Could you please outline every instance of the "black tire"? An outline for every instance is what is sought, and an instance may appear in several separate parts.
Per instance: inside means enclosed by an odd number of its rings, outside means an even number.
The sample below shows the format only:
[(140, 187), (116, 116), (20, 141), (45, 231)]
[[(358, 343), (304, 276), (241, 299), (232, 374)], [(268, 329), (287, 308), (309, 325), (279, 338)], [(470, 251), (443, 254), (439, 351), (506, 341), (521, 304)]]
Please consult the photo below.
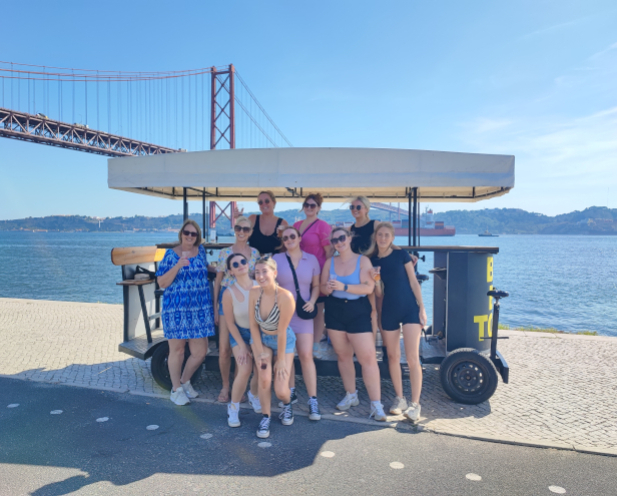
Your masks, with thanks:
[(454, 401), (466, 404), (478, 404), (489, 399), (494, 393), (498, 384), (498, 372), (492, 361), (486, 356), (471, 348), (462, 348), (453, 351), (442, 361), (440, 368), (440, 377), (443, 389)]
[[(172, 388), (172, 384), (167, 363), (169, 352), (169, 346), (167, 340), (157, 346), (152, 354), (151, 365), (151, 371), (154, 379), (158, 385), (165, 389), (170, 391)], [(201, 364), (191, 378), (191, 383), (194, 383), (198, 381), (201, 375), (203, 364)], [(185, 357), (182, 368), (182, 371), (190, 354), (190, 352), (187, 344), (185, 351)]]

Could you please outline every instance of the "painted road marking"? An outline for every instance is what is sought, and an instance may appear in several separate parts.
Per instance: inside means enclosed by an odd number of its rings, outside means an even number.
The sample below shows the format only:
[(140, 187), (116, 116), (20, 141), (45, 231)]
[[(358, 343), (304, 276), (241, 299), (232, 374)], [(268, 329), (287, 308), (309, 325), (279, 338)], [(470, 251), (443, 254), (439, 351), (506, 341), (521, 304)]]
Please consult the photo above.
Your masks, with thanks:
[(207, 433), (200, 435), (200, 438), (203, 439), (209, 439), (213, 437), (213, 435), (209, 433)]
[(259, 442), (257, 446), (261, 448), (268, 448), (272, 446), (272, 444), (268, 442)]
[(481, 481), (482, 479), (482, 477), (476, 474), (472, 473), (465, 474), (467, 479), (473, 481)]
[(335, 453), (330, 451), (324, 451), (320, 453), (321, 456), (327, 458), (331, 458), (335, 456)]
[(63, 411), (61, 410), (54, 410), (49, 413), (53, 415), (58, 415), (63, 413)]
[(15, 408), (19, 406), (19, 404), (15, 403), (14, 404), (10, 404), (6, 407), (9, 408)]
[(152, 430), (150, 431), (156, 430), (160, 427), (159, 426), (154, 424), (153, 425), (149, 425), (145, 428), (148, 430)]
[(391, 468), (394, 469), (402, 469), (404, 468), (404, 464), (399, 462), (391, 462), (390, 465)]
[(103, 417), (96, 419), (97, 420), (95, 421), (100, 423), (108, 421), (110, 419), (107, 417)]
[(565, 494), (566, 492), (567, 491), (563, 488), (559, 486), (549, 486), (549, 490), (554, 493), (559, 494)]

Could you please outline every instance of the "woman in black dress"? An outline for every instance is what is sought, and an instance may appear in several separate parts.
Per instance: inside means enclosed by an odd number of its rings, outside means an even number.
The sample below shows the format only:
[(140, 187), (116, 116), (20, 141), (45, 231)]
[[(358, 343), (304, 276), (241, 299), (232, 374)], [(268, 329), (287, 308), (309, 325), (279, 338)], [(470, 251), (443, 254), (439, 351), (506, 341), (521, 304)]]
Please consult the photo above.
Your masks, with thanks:
[(356, 196), (350, 203), (350, 209), (355, 221), (350, 230), (352, 235), (351, 248), (354, 253), (362, 254), (371, 246), (371, 238), (374, 232), (375, 220), (369, 219), (370, 200), (363, 196)]
[(258, 203), (261, 214), (259, 215), (254, 214), (249, 216), (249, 220), (253, 229), (252, 233), (249, 239), (249, 245), (259, 251), (261, 255), (272, 254), (280, 247), (281, 242), (277, 232), (288, 225), (287, 221), (274, 215), (274, 210), (276, 203), (276, 199), (274, 195), (271, 191), (262, 191), (258, 196)]
[[(395, 230), (391, 223), (383, 222), (376, 226), (373, 243), (368, 253), (374, 268), (372, 272), (373, 279), (377, 282), (375, 290), (378, 297), (384, 296), (381, 315), (382, 337), (387, 350), (391, 379), (397, 396), (390, 409), (390, 414), (403, 414), (414, 422), (419, 419), (421, 407), (419, 403), (422, 384), (422, 370), (419, 358), (419, 347), (422, 328), (428, 322), (422, 298), (420, 286), (415, 275), (413, 260), (407, 252), (394, 245)], [(402, 324), (405, 351), (410, 373), (411, 389), (411, 404), (407, 405), (403, 392), (400, 362), (400, 330)]]

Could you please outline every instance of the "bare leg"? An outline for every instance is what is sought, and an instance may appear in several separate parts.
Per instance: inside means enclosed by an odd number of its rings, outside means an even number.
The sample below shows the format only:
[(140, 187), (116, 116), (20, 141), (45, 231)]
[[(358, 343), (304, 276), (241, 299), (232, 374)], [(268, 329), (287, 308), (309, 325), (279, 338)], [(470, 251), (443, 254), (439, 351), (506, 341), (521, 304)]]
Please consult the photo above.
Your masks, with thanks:
[(253, 363), (253, 374), (250, 383), (250, 390), (253, 395), (254, 396), (258, 396), (259, 392), (258, 391), (258, 372), (257, 367), (255, 363)]
[(411, 401), (415, 403), (419, 403), (422, 386), (422, 369), (419, 357), (419, 348), (422, 328), (420, 324), (404, 324), (403, 329), (404, 343), (406, 356), (410, 372), (410, 379), (412, 392), (411, 397)]
[(353, 393), (356, 391), (356, 377), (353, 359), (354, 350), (346, 332), (335, 330), (329, 330), (329, 336), (338, 359), (338, 367), (346, 392)]
[(181, 386), (180, 380), (181, 378), (182, 365), (184, 360), (186, 340), (182, 339), (169, 339), (168, 342), (169, 347), (168, 366), (169, 371), (172, 382), (172, 391), (174, 391)]
[(372, 337), (372, 333), (365, 332), (356, 334), (347, 334), (358, 360), (362, 367), (362, 375), (369, 397), (371, 401), (381, 401), (380, 374), (376, 358), (375, 347), (374, 341)]
[(231, 349), (236, 362), (236, 375), (233, 384), (231, 394), (231, 401), (234, 403), (239, 403), (246, 389), (253, 367), (252, 360), (242, 365), (239, 364), (237, 354), (239, 350), (239, 346), (235, 346)]
[(289, 388), (294, 388), (295, 386), (295, 365), (292, 360), (291, 370), (289, 378)]
[(224, 316), (221, 316), (219, 320), (219, 366), (222, 379), (222, 388), (218, 398), (218, 402), (229, 402), (230, 382), (231, 354), (231, 350), (229, 338), (229, 333)]
[(395, 331), (391, 330), (386, 330), (382, 331), (382, 338), (387, 350), (389, 370), (392, 383), (396, 394), (399, 398), (403, 398), (402, 373), (400, 363), (401, 354), (400, 349), (400, 328)]
[(317, 303), (317, 311), (318, 309), (317, 315), (314, 319), (314, 326), (313, 343), (319, 343), (324, 335), (325, 325), (324, 303)]
[(190, 356), (187, 361), (180, 380), (183, 383), (189, 382), (191, 378), (198, 368), (203, 362), (208, 350), (208, 338), (198, 338), (194, 339), (189, 339), (188, 341), (190, 352)]
[(317, 396), (317, 379), (315, 363), (313, 357), (312, 351), (313, 337), (311, 334), (296, 334), (296, 345), (302, 369), (302, 373), (309, 397)]
[[(273, 354), (272, 350), (264, 345), (263, 348), (263, 352), (268, 354), (268, 358), (263, 361), (266, 365), (266, 369), (261, 369), (259, 365), (262, 361), (258, 361), (258, 392), (263, 414), (270, 416), (271, 412), (271, 396), (272, 374), (272, 360)], [(258, 356), (254, 351), (254, 356)]]
[[(283, 404), (288, 404), (291, 400), (291, 391), (287, 380), (279, 378), (278, 376), (274, 376), (274, 388), (277, 398), (283, 402)], [(294, 354), (292, 353), (285, 353), (285, 362), (286, 368), (288, 373), (291, 373), (291, 369), (293, 364)]]

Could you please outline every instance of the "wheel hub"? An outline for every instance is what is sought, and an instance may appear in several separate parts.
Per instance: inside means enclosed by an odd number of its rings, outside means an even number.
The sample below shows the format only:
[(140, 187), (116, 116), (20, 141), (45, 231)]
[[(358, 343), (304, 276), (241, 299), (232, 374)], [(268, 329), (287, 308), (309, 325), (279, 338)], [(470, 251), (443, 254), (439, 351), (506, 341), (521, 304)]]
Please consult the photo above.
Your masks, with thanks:
[(477, 364), (466, 361), (458, 364), (452, 369), (452, 382), (457, 389), (467, 394), (472, 394), (478, 392), (485, 384), (483, 371)]

